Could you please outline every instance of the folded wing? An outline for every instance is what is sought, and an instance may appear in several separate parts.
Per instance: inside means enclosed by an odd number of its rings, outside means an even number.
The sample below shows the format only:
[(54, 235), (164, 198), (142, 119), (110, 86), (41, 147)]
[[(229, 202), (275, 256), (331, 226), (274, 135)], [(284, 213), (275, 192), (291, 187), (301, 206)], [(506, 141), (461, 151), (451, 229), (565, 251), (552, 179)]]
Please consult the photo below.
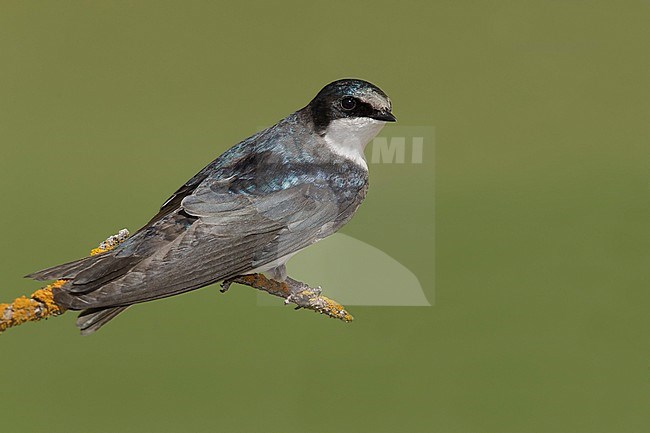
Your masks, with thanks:
[(78, 309), (124, 306), (178, 294), (243, 274), (303, 248), (329, 234), (342, 211), (327, 184), (305, 184), (262, 195), (232, 194), (225, 187), (205, 188), (182, 200), (181, 210), (161, 219), (150, 227), (136, 234), (133, 239), (116, 250), (107, 262), (81, 272), (64, 288), (57, 299), (69, 308)]

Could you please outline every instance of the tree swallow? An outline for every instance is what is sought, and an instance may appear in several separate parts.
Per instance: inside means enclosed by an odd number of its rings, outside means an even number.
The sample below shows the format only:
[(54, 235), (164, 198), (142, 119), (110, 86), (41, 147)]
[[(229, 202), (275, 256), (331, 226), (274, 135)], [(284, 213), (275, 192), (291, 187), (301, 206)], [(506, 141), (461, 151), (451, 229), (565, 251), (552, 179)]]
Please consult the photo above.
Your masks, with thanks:
[(286, 276), (285, 264), (290, 257), (304, 248), (334, 233), (349, 221), (365, 197), (368, 186), (368, 169), (364, 155), (364, 147), (389, 122), (396, 122), (388, 96), (374, 84), (356, 79), (342, 79), (326, 85), (307, 106), (291, 114), (274, 125), (238, 143), (209, 164), (176, 191), (146, 225), (113, 250), (27, 275), (37, 280), (63, 279), (68, 281), (54, 294), (56, 303), (72, 310), (82, 310), (76, 324), (84, 334), (94, 332), (130, 305), (179, 294), (243, 275), (262, 272), (281, 282)]

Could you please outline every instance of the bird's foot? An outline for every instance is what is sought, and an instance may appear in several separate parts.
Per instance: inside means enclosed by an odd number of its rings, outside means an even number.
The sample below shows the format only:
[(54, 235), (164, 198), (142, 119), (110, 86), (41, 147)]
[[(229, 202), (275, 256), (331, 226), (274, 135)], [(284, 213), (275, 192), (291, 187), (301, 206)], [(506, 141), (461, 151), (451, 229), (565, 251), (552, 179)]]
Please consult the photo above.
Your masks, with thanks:
[(224, 280), (220, 285), (221, 287), (220, 292), (222, 293), (226, 293), (229, 289), (233, 282), (233, 279), (229, 279), (231, 280)]

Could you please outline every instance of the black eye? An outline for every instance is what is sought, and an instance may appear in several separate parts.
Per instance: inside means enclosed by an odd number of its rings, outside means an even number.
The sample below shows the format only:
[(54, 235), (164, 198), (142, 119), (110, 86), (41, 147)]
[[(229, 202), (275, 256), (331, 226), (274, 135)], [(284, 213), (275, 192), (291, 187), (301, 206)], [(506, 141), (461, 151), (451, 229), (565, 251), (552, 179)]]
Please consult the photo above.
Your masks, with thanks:
[(347, 111), (349, 111), (355, 108), (357, 104), (357, 103), (356, 99), (350, 96), (345, 96), (347, 97), (342, 98), (341, 103), (342, 108)]

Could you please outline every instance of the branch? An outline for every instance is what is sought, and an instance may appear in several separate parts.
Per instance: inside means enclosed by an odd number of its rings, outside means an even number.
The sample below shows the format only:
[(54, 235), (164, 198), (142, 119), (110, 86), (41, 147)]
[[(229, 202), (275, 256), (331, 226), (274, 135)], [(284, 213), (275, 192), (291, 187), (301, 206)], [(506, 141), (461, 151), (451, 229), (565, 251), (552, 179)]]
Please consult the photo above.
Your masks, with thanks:
[(223, 282), (221, 291), (226, 292), (232, 283), (236, 283), (252, 287), (266, 292), (272, 295), (285, 299), (285, 305), (291, 303), (297, 305), (296, 309), (304, 308), (312, 310), (322, 314), (348, 322), (352, 321), (353, 317), (346, 311), (344, 307), (337, 302), (331, 299), (321, 295), (321, 288), (312, 288), (306, 284), (287, 277), (284, 282), (280, 282), (269, 279), (262, 274), (252, 274), (238, 277)]
[(62, 307), (56, 304), (53, 298), (52, 290), (60, 287), (67, 281), (63, 280), (58, 280), (53, 283), (36, 291), (28, 298), (24, 296), (16, 299), (11, 304), (0, 303), (0, 311), (2, 314), (0, 317), (0, 333), (9, 328), (31, 321), (36, 321), (53, 316), (57, 316), (63, 314), (66, 310)]
[[(236, 283), (252, 287), (278, 297), (285, 299), (285, 304), (294, 303), (297, 309), (304, 308), (312, 310), (322, 314), (348, 322), (352, 321), (353, 317), (337, 302), (321, 295), (321, 287), (315, 288), (287, 277), (284, 283), (269, 279), (261, 274), (251, 274), (237, 277), (222, 283), (222, 292), (226, 292), (232, 283)], [(0, 334), (7, 329), (28, 322), (37, 321), (62, 314), (67, 310), (62, 306), (55, 303), (53, 292), (65, 284), (68, 280), (58, 280), (38, 290), (28, 297), (23, 296), (8, 304), (0, 303)], [(111, 236), (90, 252), (91, 256), (111, 250), (126, 240), (129, 234), (128, 230), (122, 229), (118, 234)]]

